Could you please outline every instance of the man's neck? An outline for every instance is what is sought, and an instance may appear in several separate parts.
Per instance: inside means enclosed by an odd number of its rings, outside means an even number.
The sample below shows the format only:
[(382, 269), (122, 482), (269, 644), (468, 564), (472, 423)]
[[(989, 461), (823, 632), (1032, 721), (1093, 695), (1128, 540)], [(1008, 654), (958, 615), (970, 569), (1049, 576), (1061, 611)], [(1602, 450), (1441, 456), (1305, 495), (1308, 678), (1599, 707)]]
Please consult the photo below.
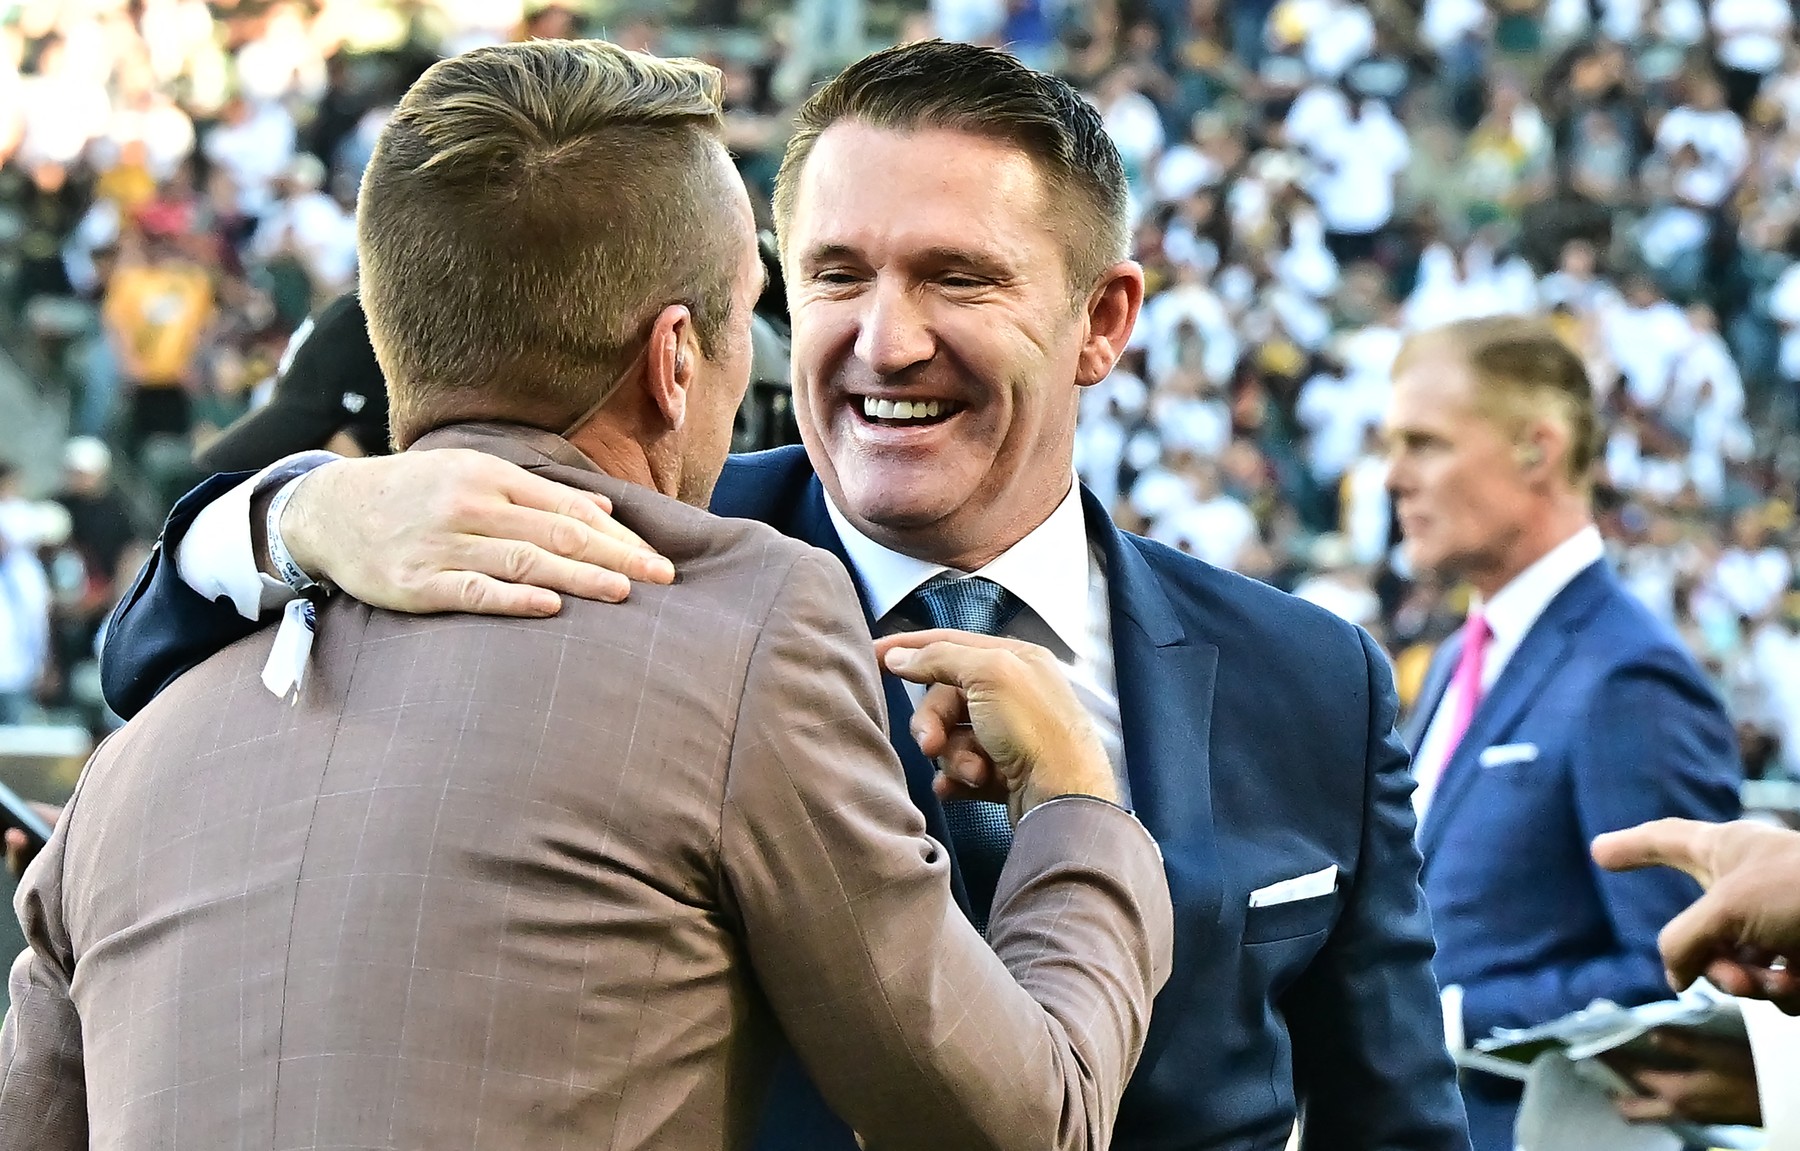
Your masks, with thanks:
[(890, 549), (923, 561), (938, 564), (963, 572), (975, 572), (1002, 556), (1043, 525), (1062, 503), (1059, 498), (1037, 513), (1009, 525), (1008, 530), (983, 537), (971, 536), (966, 540), (947, 539), (937, 534), (899, 534), (890, 539), (884, 534), (871, 537)]
[(920, 562), (940, 566), (967, 573), (979, 570), (1010, 550), (1048, 521), (1067, 497), (1074, 481), (1072, 475), (1059, 495), (1036, 512), (1013, 523), (1006, 530), (978, 538), (972, 535), (966, 540), (947, 536), (943, 532), (930, 529), (919, 531), (888, 531), (877, 525), (861, 523), (844, 512), (827, 491), (826, 501), (839, 527), (848, 527), (879, 547)]
[(598, 470), (616, 479), (651, 489), (673, 497), (677, 486), (659, 483), (648, 454), (641, 443), (607, 421), (597, 418), (565, 436), (568, 442), (594, 463)]
[(1507, 554), (1504, 563), (1498, 563), (1486, 570), (1467, 573), (1466, 579), (1484, 599), (1490, 601), (1527, 570), (1581, 532), (1595, 525), (1591, 515), (1584, 506), (1577, 514), (1567, 513), (1537, 521)]

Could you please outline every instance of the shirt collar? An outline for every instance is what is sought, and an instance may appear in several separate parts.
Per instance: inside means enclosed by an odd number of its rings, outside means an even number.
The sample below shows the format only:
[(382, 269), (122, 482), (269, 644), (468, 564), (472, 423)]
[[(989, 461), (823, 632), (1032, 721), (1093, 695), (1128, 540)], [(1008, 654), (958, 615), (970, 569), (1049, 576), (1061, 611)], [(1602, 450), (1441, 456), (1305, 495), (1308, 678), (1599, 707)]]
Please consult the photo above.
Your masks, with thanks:
[(1499, 646), (1510, 648), (1520, 642), (1551, 602), (1582, 572), (1604, 557), (1604, 543), (1596, 526), (1590, 524), (1544, 555), (1509, 582), (1486, 603), (1479, 607)]
[[(1072, 652), (1085, 653), (1089, 643), (1089, 567), (1091, 559), (1078, 486), (1072, 485), (1069, 493), (1043, 523), (974, 574), (990, 579), (1023, 600)], [(894, 551), (874, 541), (851, 524), (827, 494), (826, 508), (876, 620), (884, 618), (917, 588), (935, 576), (953, 569)]]

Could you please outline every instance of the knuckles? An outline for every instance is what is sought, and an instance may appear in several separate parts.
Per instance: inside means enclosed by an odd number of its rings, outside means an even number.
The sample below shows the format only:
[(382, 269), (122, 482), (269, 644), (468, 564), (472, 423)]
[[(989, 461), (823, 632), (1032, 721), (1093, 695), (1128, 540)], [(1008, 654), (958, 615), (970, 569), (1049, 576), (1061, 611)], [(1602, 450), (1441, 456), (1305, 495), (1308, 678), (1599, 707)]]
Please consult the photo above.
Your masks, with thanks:
[(536, 565), (536, 550), (530, 543), (514, 542), (507, 545), (501, 553), (498, 571), (491, 574), (505, 582), (516, 583), (528, 582)]
[(463, 572), (456, 577), (454, 585), (456, 602), (449, 606), (455, 610), (474, 612), (482, 612), (487, 606), (489, 587), (477, 572)]
[(578, 557), (585, 551), (586, 537), (577, 521), (565, 518), (556, 518), (551, 525), (548, 539), (549, 549), (559, 555), (567, 557)]

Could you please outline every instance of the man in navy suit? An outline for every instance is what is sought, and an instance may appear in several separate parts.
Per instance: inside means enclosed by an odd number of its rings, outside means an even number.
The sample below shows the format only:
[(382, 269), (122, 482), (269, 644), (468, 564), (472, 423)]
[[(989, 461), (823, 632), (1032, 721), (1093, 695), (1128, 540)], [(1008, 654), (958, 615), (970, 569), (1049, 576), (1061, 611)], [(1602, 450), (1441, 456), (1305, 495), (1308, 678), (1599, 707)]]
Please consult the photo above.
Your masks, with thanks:
[[(1589, 502), (1598, 442), (1596, 412), (1585, 366), (1546, 325), (1526, 319), (1498, 318), (1462, 322), (1416, 336), (1401, 352), (1389, 411), (1390, 481), (1408, 556), (1417, 567), (1471, 585), (1476, 597), (1462, 631), (1439, 652), (1408, 730), (1419, 780), (1424, 883), (1439, 943), (1437, 963), (1452, 1046), (1554, 1019), (1601, 998), (1632, 1005), (1669, 995), (1656, 945), (1659, 929), (1699, 894), (1692, 882), (1672, 871), (1617, 875), (1597, 869), (1587, 851), (1594, 836), (1664, 816), (1723, 821), (1737, 814), (1740, 776), (1732, 726), (1694, 661), (1675, 636), (1625, 591), (1606, 563)], [(1470, 1072), (1463, 1092), (1476, 1151), (1510, 1151), (1519, 1092), (1511, 1081)]]
[[(1127, 344), (1143, 294), (1143, 272), (1127, 259), (1126, 177), (1095, 112), (1067, 85), (996, 51), (926, 42), (881, 52), (853, 66), (808, 101), (782, 171), (776, 207), (793, 317), (794, 400), (806, 446), (733, 459), (715, 491), (713, 511), (761, 519), (833, 553), (851, 569), (876, 633), (944, 623), (1032, 639), (1055, 650), (1104, 735), (1129, 801), (1163, 847), (1177, 919), (1174, 976), (1156, 1003), (1147, 1048), (1120, 1110), (1116, 1147), (1280, 1149), (1300, 1116), (1306, 1148), (1455, 1150), (1467, 1144), (1430, 966), (1432, 942), (1419, 884), (1408, 758), (1395, 730), (1396, 702), (1386, 661), (1367, 635), (1307, 604), (1120, 531), (1073, 479), (1072, 448), (1080, 389), (1104, 379)], [(294, 480), (302, 461), (259, 477), (215, 477), (174, 511), (161, 549), (116, 617), (104, 660), (109, 699), (126, 714), (205, 651), (246, 634), (286, 591), (268, 572), (303, 586), (316, 576), (383, 607), (554, 613), (554, 590), (610, 598), (625, 592), (607, 567), (640, 578), (670, 578), (592, 507), (490, 458), (414, 452), (386, 460), (336, 461)], [(914, 698), (891, 676), (886, 691), (896, 745), (932, 834), (952, 849), (957, 896), (980, 923), (1008, 829), (988, 811), (934, 791), (935, 770), (907, 734)], [(854, 1148), (797, 1066), (780, 1078), (762, 1130), (764, 1148)], [(980, 1003), (945, 1004), (979, 1026)], [(264, 508), (281, 499), (270, 544)]]

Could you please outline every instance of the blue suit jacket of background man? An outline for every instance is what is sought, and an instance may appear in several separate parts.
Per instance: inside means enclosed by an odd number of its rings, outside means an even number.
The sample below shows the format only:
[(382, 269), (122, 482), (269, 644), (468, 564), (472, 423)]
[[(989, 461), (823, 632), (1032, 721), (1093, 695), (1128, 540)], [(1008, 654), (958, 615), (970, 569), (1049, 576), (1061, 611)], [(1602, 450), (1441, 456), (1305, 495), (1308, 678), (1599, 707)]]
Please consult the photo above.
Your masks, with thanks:
[[(1718, 822), (1738, 815), (1741, 774), (1732, 724), (1695, 663), (1676, 637), (1627, 592), (1602, 560), (1585, 569), (1550, 602), (1485, 695), (1445, 769), (1421, 830), (1425, 887), (1439, 941), (1437, 971), (1441, 984), (1462, 986), (1464, 1028), (1471, 1044), (1498, 1027), (1527, 1027), (1560, 1017), (1602, 998), (1631, 1005), (1671, 996), (1656, 944), (1660, 928), (1701, 894), (1695, 883), (1669, 868), (1614, 875), (1594, 866), (1587, 849), (1594, 835), (1670, 815)], [(1511, 1148), (1517, 1088), (1486, 1077), (1470, 1077), (1467, 1103), (1475, 1146), (1482, 1151)], [(1406, 733), (1417, 747), (1461, 651), (1455, 638), (1439, 653)]]

